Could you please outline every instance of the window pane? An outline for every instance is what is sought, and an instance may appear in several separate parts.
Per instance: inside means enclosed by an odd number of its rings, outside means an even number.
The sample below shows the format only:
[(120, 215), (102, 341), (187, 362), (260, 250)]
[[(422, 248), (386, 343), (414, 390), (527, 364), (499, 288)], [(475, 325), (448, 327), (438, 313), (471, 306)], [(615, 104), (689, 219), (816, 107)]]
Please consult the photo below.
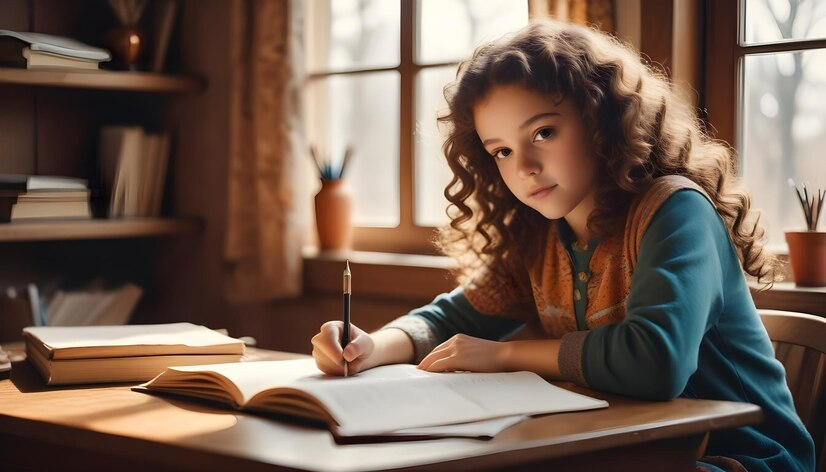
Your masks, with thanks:
[(745, 40), (747, 44), (774, 42), (786, 40), (797, 40), (826, 38), (826, 3), (822, 0), (746, 0), (744, 4), (745, 16)]
[(333, 76), (310, 82), (306, 102), (307, 131), (309, 142), (317, 147), (322, 155), (329, 156), (334, 165), (340, 161), (348, 144), (353, 145), (353, 154), (346, 170), (345, 177), (354, 196), (354, 224), (358, 226), (394, 227), (399, 225), (399, 76), (396, 71)]
[(306, 38), (309, 53), (308, 66), (310, 72), (337, 71), (370, 68), (395, 67), (399, 65), (400, 7), (400, 0), (311, 0), (308, 4)]
[(415, 224), (421, 226), (440, 226), (449, 222), (445, 212), (448, 203), (443, 194), (444, 189), (451, 179), (451, 173), (443, 155), (441, 148), (444, 137), (439, 131), (436, 119), (438, 113), (444, 111), (447, 107), (442, 91), (444, 86), (455, 78), (456, 66), (425, 68), (417, 76), (416, 83), (415, 184)]
[(744, 73), (742, 135), (742, 171), (744, 182), (750, 191), (753, 207), (763, 210), (762, 222), (768, 231), (771, 245), (785, 245), (783, 231), (791, 229), (805, 228), (805, 220), (794, 192), (786, 182), (791, 177), (797, 182), (806, 182), (808, 186), (823, 188), (826, 183), (826, 160), (823, 153), (826, 148), (826, 93), (826, 50), (812, 50), (804, 52), (795, 52), (744, 56)]
[(421, 64), (441, 63), (459, 61), (469, 56), (480, 42), (495, 39), (507, 33), (512, 32), (527, 24), (528, 20), (528, 0), (418, 0), (418, 9), (420, 13), (417, 38), (416, 61)]

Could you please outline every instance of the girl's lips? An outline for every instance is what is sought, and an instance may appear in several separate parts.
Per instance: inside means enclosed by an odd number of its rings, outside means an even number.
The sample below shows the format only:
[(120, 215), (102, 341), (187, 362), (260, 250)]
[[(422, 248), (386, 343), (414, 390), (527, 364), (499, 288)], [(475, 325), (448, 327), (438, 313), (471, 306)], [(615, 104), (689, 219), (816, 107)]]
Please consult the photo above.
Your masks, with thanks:
[(534, 199), (542, 198), (549, 194), (551, 191), (557, 187), (557, 185), (553, 185), (553, 186), (544, 187), (531, 193), (528, 197)]

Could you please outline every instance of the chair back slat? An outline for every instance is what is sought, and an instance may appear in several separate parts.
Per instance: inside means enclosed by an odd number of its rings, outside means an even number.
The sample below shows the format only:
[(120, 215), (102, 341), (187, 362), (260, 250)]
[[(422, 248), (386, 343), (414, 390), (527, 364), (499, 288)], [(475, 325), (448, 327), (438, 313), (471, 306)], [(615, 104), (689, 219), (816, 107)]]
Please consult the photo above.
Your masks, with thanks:
[(761, 318), (774, 347), (777, 359), (784, 365), (788, 385), (793, 397), (796, 409), (804, 424), (812, 435), (816, 447), (817, 471), (826, 472), (826, 461), (821, 455), (826, 445), (826, 404), (823, 397), (826, 393), (826, 318), (806, 314), (771, 310), (759, 310)]

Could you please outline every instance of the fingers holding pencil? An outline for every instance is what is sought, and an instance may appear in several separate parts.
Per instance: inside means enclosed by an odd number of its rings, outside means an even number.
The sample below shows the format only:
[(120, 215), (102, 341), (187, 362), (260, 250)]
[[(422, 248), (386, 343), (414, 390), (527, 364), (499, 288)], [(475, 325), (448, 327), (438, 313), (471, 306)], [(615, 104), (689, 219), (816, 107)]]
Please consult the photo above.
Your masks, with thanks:
[(350, 341), (346, 348), (342, 348), (340, 342), (343, 332), (343, 321), (328, 321), (322, 325), (320, 331), (311, 340), (313, 347), (312, 354), (318, 367), (321, 371), (329, 375), (344, 376), (344, 363), (349, 362), (349, 375), (354, 375), (361, 372), (365, 362), (374, 353), (374, 343), (370, 335), (356, 326), (351, 324), (350, 329)]

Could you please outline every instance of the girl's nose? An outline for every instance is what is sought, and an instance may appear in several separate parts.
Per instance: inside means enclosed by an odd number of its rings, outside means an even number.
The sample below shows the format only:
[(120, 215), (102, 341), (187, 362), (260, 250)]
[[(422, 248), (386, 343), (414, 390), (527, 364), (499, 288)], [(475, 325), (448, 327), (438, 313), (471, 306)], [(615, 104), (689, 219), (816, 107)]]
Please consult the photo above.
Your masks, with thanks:
[(527, 178), (541, 174), (542, 168), (541, 164), (533, 152), (529, 151), (528, 152), (524, 152), (517, 156), (518, 175), (522, 178)]

